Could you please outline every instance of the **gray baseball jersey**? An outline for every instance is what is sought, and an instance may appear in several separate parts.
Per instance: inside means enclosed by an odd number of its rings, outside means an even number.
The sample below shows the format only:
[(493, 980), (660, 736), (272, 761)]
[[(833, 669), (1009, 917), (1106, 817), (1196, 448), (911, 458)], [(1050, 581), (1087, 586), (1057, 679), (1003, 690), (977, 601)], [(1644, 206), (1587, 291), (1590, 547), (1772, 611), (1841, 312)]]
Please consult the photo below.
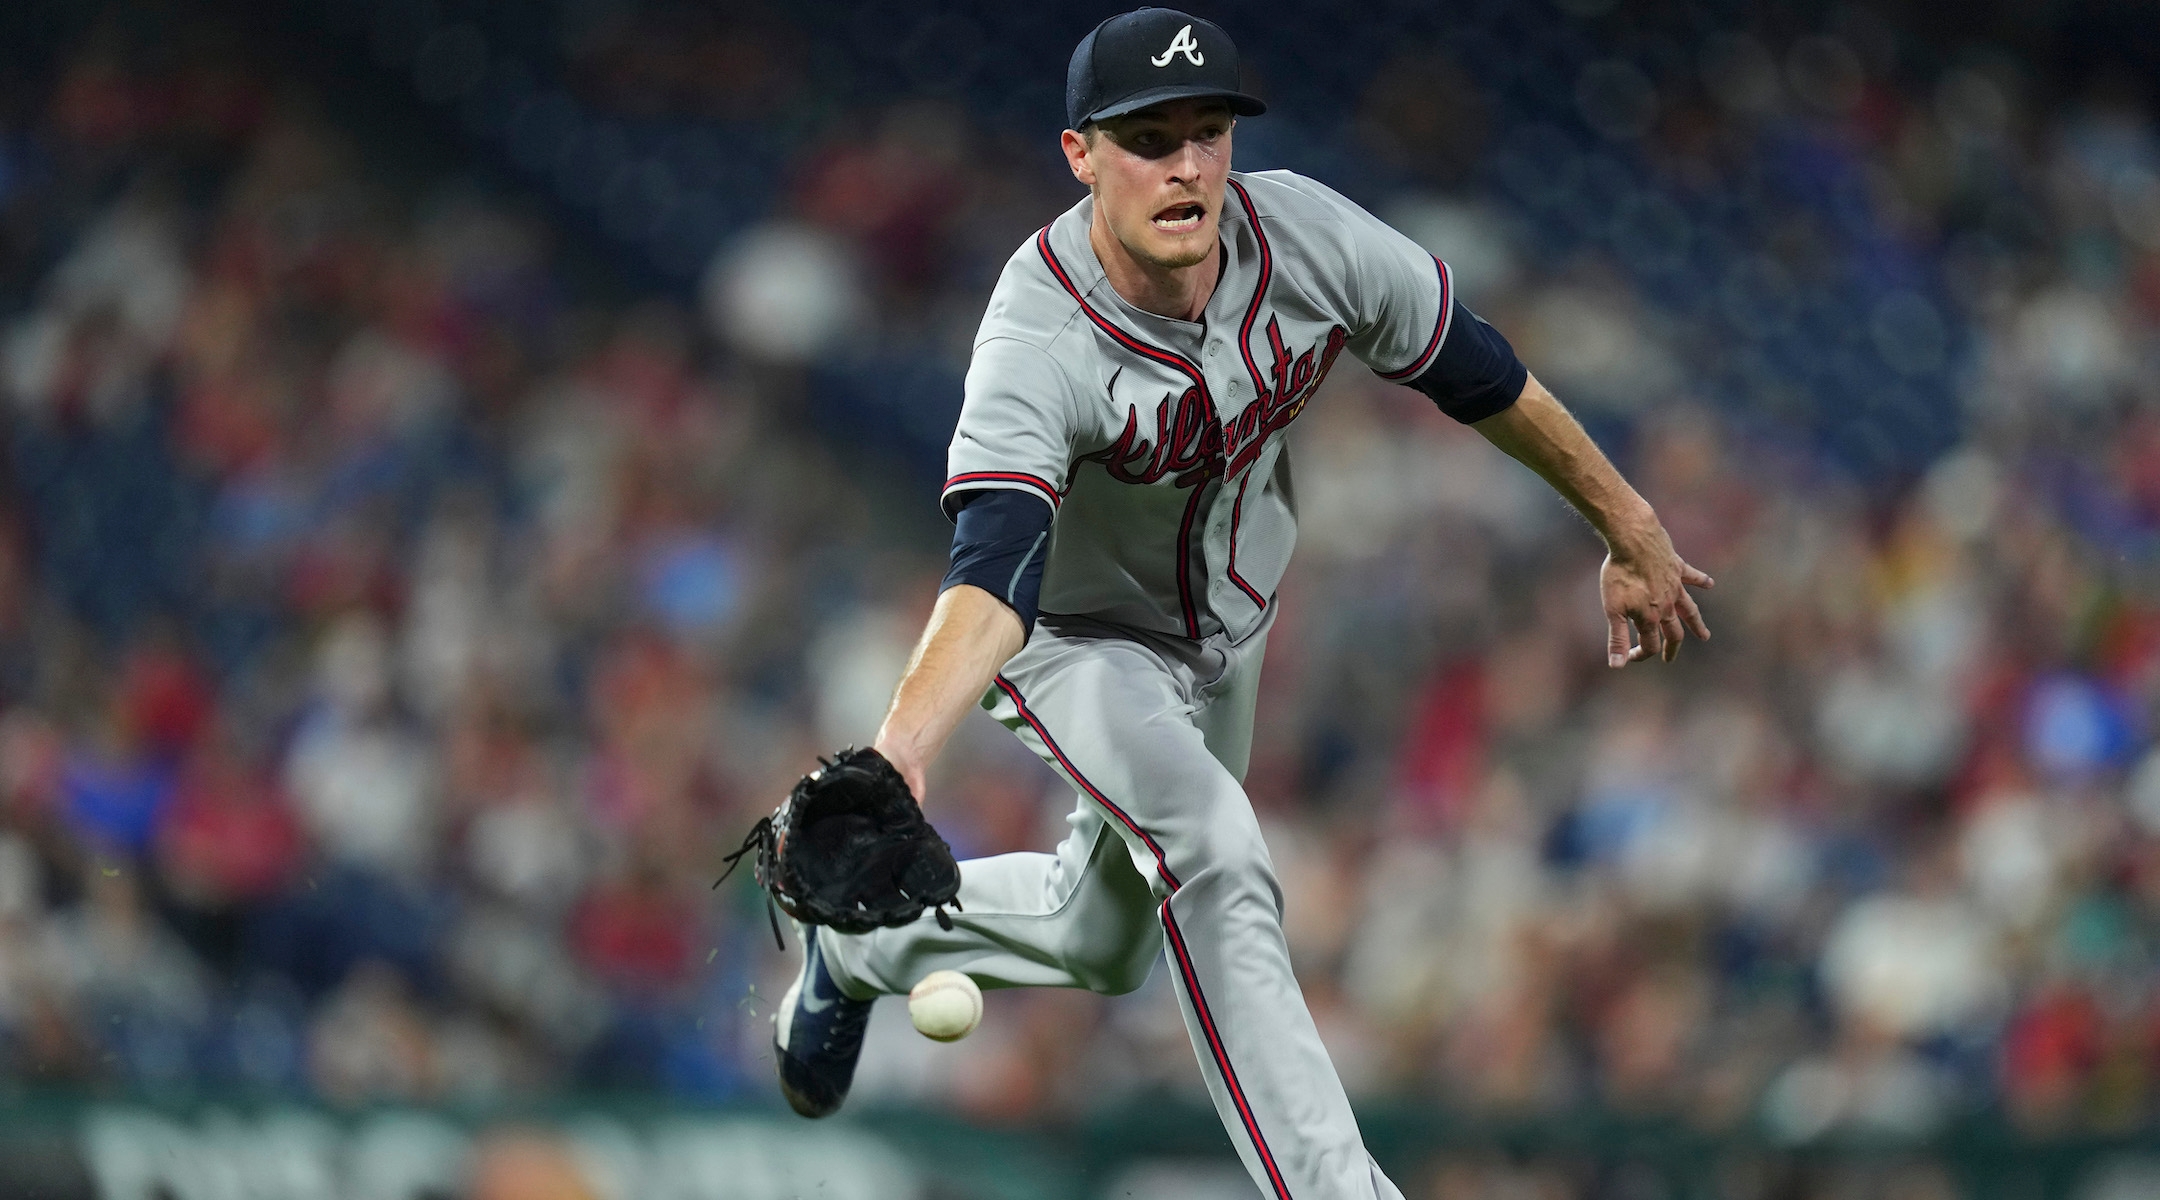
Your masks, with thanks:
[(1199, 323), (1137, 310), (1112, 289), (1088, 241), (1092, 196), (1061, 215), (1008, 261), (978, 331), (944, 493), (947, 512), (967, 490), (1005, 487), (1037, 494), (1056, 511), (1039, 604), (1043, 613), (1084, 615), (1142, 630), (1197, 639), (1221, 631), (1236, 640), (1259, 626), (1291, 555), (1297, 516), (1284, 434), (1346, 349), (1387, 379), (1408, 380), (1422, 372), (1446, 338), (1453, 308), (1448, 268), (1416, 244), (1327, 187), (1291, 172), (1231, 173), (1221, 220), (1223, 273)]

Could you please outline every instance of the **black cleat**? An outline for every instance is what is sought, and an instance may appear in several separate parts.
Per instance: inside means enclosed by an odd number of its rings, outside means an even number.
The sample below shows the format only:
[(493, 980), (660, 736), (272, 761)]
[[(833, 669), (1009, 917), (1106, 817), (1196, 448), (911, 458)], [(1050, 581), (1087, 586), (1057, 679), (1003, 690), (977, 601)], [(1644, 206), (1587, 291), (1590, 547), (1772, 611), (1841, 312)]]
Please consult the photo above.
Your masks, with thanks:
[(781, 1091), (792, 1108), (803, 1117), (825, 1117), (840, 1108), (849, 1090), (874, 1000), (854, 1000), (843, 995), (826, 969), (817, 939), (818, 927), (798, 924), (798, 936), (804, 948), (804, 967), (774, 1013), (774, 1048)]

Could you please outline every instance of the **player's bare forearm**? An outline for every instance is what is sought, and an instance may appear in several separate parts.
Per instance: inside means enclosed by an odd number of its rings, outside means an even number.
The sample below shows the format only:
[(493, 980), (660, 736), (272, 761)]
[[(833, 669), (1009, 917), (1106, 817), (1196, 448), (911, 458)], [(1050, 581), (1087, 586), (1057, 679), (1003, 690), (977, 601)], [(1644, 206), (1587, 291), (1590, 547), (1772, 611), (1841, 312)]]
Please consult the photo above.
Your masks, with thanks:
[(1630, 547), (1663, 531), (1650, 505), (1630, 486), (1568, 410), (1533, 375), (1515, 404), (1472, 426), (1496, 446), (1534, 470), (1581, 514), (1611, 547)]
[[(1687, 635), (1708, 639), (1708, 627), (1686, 587), (1713, 587), (1711, 578), (1681, 559), (1651, 506), (1631, 487), (1564, 406), (1532, 376), (1516, 404), (1472, 426), (1496, 446), (1533, 470), (1584, 516), (1606, 542), (1609, 554), (1601, 574), (1601, 591), (1609, 627), (1608, 661), (1614, 667), (1655, 655), (1671, 661)], [(1636, 644), (1630, 648), (1629, 627), (1634, 627)]]
[(927, 770), (968, 710), (977, 703), (999, 670), (1025, 643), (1025, 632), (1015, 611), (983, 589), (960, 583), (942, 592), (899, 684), (874, 745), (901, 773), (919, 800), (924, 794)]

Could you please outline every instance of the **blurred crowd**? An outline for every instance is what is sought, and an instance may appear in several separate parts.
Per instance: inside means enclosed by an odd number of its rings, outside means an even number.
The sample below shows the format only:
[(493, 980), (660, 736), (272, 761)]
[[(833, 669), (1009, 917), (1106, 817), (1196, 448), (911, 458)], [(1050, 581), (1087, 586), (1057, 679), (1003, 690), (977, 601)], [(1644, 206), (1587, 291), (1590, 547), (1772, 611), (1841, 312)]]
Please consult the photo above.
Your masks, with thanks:
[[(862, 388), (821, 368), (835, 343), (909, 346), (958, 370), (993, 273), (1014, 244), (1076, 196), (1045, 147), (977, 132), (957, 106), (910, 101), (804, 135), (768, 212), (730, 237), (697, 296), (632, 300), (567, 276), (561, 222), (535, 199), (469, 183), (404, 185), (292, 80), (267, 75), (218, 41), (152, 55), (109, 31), (68, 48), (41, 87), (0, 112), (0, 1013), (0, 1091), (59, 1084), (457, 1102), (619, 1087), (704, 1099), (769, 1096), (766, 1018), (791, 969), (746, 878), (711, 891), (719, 857), (820, 751), (869, 737), (942, 572), (944, 528), (911, 438), (941, 443), (952, 412), (902, 413), (866, 447)], [(1922, 1136), (1979, 1111), (2037, 1133), (2135, 1129), (2160, 1121), (2160, 575), (2160, 124), (2148, 85), (2099, 73), (2065, 96), (2002, 55), (1894, 72), (1852, 22), (1795, 36), (1726, 31), (1680, 54), (1700, 80), (1616, 125), (1611, 69), (1578, 93), (1585, 123), (1675, 196), (1738, 187), (1757, 145), (1803, 138), (1864, 188), (1869, 219), (1914, 282), (1834, 335), (1879, 353), (1874, 370), (1953, 388), (1955, 444), (1899, 471), (1824, 452), (1771, 384), (1733, 404), (1698, 360), (1703, 310), (1789, 302), (1834, 229), (1734, 250), (1728, 303), (1665, 304), (1656, 275), (1588, 242), (1559, 255), (1456, 114), (1482, 94), (1467, 74), (1419, 95), (1383, 71), (1354, 111), (1424, 169), (1366, 198), (1456, 263), (1467, 296), (1614, 448), (1689, 558), (1720, 581), (1703, 603), (1716, 637), (1669, 666), (1604, 668), (1595, 540), (1533, 477), (1399, 387), (1341, 372), (1295, 433), (1304, 532), (1271, 646), (1249, 789), (1268, 827), (1305, 991), (1351, 1091), (1502, 1118), (1600, 1110), (1803, 1140), (1840, 1131)], [(976, 1036), (938, 1048), (883, 1005), (857, 1094), (943, 1104), (990, 1121), (1050, 1120), (1201, 1080), (1161, 978), (1131, 997), (998, 992)], [(1049, 848), (1071, 797), (1007, 735), (976, 717), (934, 776), (929, 812), (962, 855)], [(604, 109), (642, 76), (617, 34), (580, 85)], [(1434, 1185), (1479, 1195), (1474, 1164)]]

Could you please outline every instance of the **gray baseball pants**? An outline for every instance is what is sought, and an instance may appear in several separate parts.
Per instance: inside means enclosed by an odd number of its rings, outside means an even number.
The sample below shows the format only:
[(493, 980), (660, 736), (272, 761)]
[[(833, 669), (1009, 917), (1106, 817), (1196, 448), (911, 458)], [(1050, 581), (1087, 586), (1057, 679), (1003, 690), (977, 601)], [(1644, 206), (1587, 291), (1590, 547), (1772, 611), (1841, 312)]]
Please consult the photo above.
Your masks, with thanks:
[(1234, 645), (1221, 635), (1195, 643), (1079, 619), (1047, 617), (986, 695), (985, 707), (1078, 789), (1071, 833), (1053, 853), (1013, 853), (965, 862), (953, 931), (926, 920), (857, 937), (820, 937), (837, 982), (850, 993), (903, 994), (934, 969), (961, 970), (985, 986), (1060, 986), (1117, 994), (1140, 987), (1160, 950), (1168, 963), (1208, 1089), (1239, 1154), (1263, 1194), (1276, 1200), (1402, 1200), (1364, 1147), (1352, 1111), (1293, 975), (1282, 923), (1282, 894), (1254, 812), (1240, 784), (1247, 765), (1266, 626)]

